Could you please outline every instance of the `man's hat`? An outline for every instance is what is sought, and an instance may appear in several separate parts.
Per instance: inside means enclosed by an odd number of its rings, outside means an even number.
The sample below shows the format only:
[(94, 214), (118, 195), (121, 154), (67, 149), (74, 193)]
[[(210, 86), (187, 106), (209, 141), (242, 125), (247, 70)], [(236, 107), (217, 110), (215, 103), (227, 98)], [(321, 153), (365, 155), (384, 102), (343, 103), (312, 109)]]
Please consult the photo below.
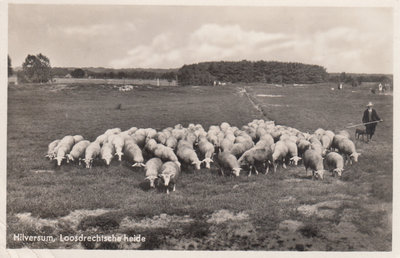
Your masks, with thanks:
[(369, 102), (367, 105), (367, 107), (372, 107), (373, 106), (372, 102)]

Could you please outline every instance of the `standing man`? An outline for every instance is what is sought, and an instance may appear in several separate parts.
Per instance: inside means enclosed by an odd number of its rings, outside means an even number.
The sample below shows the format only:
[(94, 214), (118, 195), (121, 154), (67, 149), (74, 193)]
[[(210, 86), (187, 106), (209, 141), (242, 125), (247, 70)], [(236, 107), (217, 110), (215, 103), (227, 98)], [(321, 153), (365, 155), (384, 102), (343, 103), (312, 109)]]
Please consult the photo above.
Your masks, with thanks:
[[(373, 135), (375, 131), (375, 129), (378, 121), (383, 121), (384, 120), (381, 120), (377, 113), (375, 109), (372, 108), (373, 106), (372, 102), (369, 102), (367, 106), (367, 108), (364, 112), (362, 120), (363, 123), (368, 123), (370, 124), (366, 124), (367, 142), (371, 141)], [(377, 122), (373, 123), (369, 123), (375, 121), (377, 121)]]

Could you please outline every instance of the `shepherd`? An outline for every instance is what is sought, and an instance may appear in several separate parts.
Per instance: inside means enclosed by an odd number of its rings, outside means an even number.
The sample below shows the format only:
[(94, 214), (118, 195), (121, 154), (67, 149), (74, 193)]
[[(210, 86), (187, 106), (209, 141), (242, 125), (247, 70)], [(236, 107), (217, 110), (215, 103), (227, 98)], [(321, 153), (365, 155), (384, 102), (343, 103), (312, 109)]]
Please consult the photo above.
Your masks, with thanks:
[(363, 115), (362, 122), (365, 124), (367, 137), (367, 142), (371, 141), (374, 134), (377, 123), (382, 121), (378, 115), (375, 109), (371, 108), (373, 107), (372, 101), (367, 104), (367, 109), (365, 110)]

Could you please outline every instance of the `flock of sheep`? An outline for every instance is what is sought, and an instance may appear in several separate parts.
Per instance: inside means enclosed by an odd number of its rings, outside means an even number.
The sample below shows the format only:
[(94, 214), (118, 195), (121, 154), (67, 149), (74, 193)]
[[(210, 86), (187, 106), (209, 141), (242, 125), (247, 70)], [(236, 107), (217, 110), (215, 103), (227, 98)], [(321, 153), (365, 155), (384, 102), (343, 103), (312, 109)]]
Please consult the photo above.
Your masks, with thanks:
[(207, 131), (199, 124), (189, 124), (187, 129), (180, 124), (157, 131), (151, 128), (146, 129), (133, 127), (123, 132), (120, 128), (109, 129), (92, 141), (85, 140), (81, 135), (69, 135), (49, 143), (47, 157), (51, 160), (56, 160), (59, 167), (65, 159), (67, 163), (84, 161), (87, 168), (91, 168), (94, 160), (102, 160), (106, 165), (110, 165), (112, 159), (117, 155), (118, 161), (122, 161), (122, 157), (134, 167), (144, 167), (145, 173), (145, 180), (149, 181), (151, 187), (164, 187), (168, 194), (170, 189), (175, 190), (175, 184), (182, 166), (192, 167), (198, 171), (203, 163), (209, 170), (213, 161), (217, 163), (222, 174), (229, 173), (238, 177), (243, 167), (249, 167), (249, 177), (254, 169), (256, 174), (261, 166), (267, 175), (271, 166), (276, 173), (278, 163), (284, 168), (290, 164), (297, 166), (299, 161), (304, 163), (306, 172), (311, 168), (313, 176), (322, 179), (326, 169), (340, 177), (343, 171), (345, 163), (357, 162), (360, 154), (356, 152), (355, 145), (350, 139), (350, 134), (346, 131), (341, 131), (336, 134), (331, 131), (319, 128), (312, 134), (302, 132), (294, 128), (279, 125), (275, 125), (273, 121), (254, 120), (240, 129), (225, 122), (218, 126), (212, 125)]

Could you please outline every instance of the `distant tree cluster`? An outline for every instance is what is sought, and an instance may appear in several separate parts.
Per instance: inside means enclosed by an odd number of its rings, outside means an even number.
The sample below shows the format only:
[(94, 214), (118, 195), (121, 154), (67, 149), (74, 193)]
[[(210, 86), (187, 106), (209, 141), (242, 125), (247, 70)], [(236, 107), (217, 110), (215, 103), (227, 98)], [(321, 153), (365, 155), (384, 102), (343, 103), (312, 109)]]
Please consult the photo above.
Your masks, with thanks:
[(347, 74), (343, 72), (339, 74), (333, 73), (329, 75), (329, 80), (330, 82), (350, 84), (354, 86), (362, 85), (363, 82), (389, 83), (393, 82), (391, 76), (379, 74)]
[(13, 74), (13, 70), (11, 60), (11, 59), (8, 55), (8, 77), (12, 76)]
[(51, 67), (49, 58), (40, 53), (41, 54), (35, 55), (28, 55), (22, 65), (22, 71), (18, 75), (20, 81), (22, 82), (45, 83), (51, 80)]
[(299, 63), (280, 62), (272, 61), (261, 61), (253, 62), (244, 60), (239, 62), (227, 62), (223, 61), (219, 62), (206, 62), (188, 65), (184, 65), (178, 72), (178, 80), (180, 85), (209, 85), (213, 83), (213, 81), (220, 81), (234, 83), (241, 82), (250, 83), (254, 82), (273, 83), (318, 83), (326, 81), (329, 76), (324, 67), (316, 65), (311, 65)]

